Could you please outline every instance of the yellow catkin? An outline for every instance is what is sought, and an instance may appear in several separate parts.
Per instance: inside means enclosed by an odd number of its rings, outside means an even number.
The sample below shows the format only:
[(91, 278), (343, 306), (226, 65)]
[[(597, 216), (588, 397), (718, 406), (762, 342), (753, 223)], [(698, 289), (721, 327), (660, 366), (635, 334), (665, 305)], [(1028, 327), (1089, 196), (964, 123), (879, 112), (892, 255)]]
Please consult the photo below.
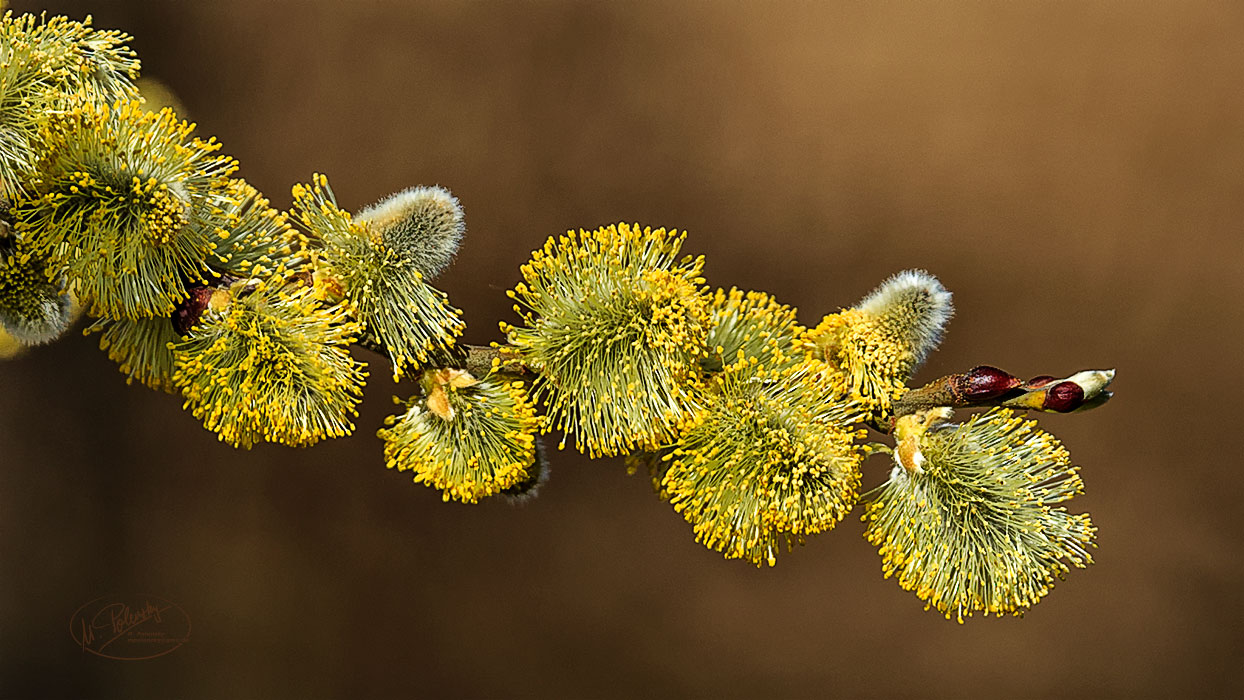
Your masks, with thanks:
[(0, 125), (0, 199), (16, 200), (24, 193), (36, 173), (36, 161), (47, 146), (40, 132), (52, 116), (61, 112), (66, 102), (73, 100), (102, 104), (138, 98), (134, 84), (140, 64), (134, 52), (125, 44), (132, 38), (122, 32), (92, 28), (90, 18), (80, 22), (60, 16), (51, 17), (5, 12), (0, 16)]
[(58, 114), (41, 129), (41, 139), (49, 146), (36, 166), (40, 176), (33, 182), (30, 193), (15, 203), (16, 228), (36, 252), (59, 265), (76, 284), (77, 291), (96, 316), (134, 320), (170, 314), (185, 297), (185, 282), (204, 282), (213, 275), (206, 264), (213, 247), (211, 213), (226, 195), (227, 177), (237, 166), (233, 159), (218, 154), (219, 143), (192, 137), (193, 125), (178, 119), (171, 111), (147, 112), (139, 102), (119, 102), (111, 106), (80, 102)]
[(348, 309), (340, 305), (325, 306), (315, 296), (313, 287), (297, 283), (286, 286), (279, 279), (252, 286), (241, 283), (230, 292), (228, 304), (218, 308), (211, 305), (187, 338), (173, 346), (175, 366), (173, 381), (186, 398), (185, 406), (225, 443), (248, 448), (261, 440), (292, 446), (308, 446), (326, 438), (342, 437), (351, 433), (366, 373), (347, 351), (361, 329), (349, 317)]
[(828, 363), (846, 375), (849, 394), (879, 417), (888, 416), (892, 402), (906, 390), (906, 384), (914, 371), (939, 342), (945, 325), (953, 312), (949, 294), (934, 277), (922, 271), (901, 272), (886, 281), (855, 307), (825, 317), (819, 325), (804, 334), (803, 342), (811, 355)]
[(703, 258), (677, 257), (684, 235), (675, 232), (620, 223), (592, 231), (573, 231), (547, 241), (520, 270), (525, 280), (509, 292), (523, 325), (501, 324), (523, 363), (537, 370), (534, 392), (548, 408), (548, 428), (565, 431), (577, 448), (593, 456), (617, 454), (669, 440), (696, 409), (694, 390), (700, 360), (707, 355), (706, 341), (709, 324), (706, 295), (702, 291)]
[(1046, 595), (1071, 566), (1084, 567), (1091, 563), (1095, 531), (1088, 514), (1071, 514), (1058, 505), (1083, 491), (1083, 484), (1065, 449), (1056, 439), (1006, 409), (994, 409), (958, 425), (907, 425), (920, 453), (918, 471), (896, 464), (889, 479), (865, 513), (867, 539), (879, 547), (884, 575), (896, 577), (901, 587), (914, 592), (927, 606), (961, 622), (974, 613), (1020, 615)]
[(292, 229), (285, 214), (271, 207), (268, 199), (243, 179), (230, 179), (224, 196), (215, 202), (210, 219), (214, 226), (212, 233), (212, 267), (220, 272), (233, 277), (246, 278), (284, 277), (308, 264), (310, 260), (307, 237)]
[[(795, 309), (779, 303), (767, 293), (734, 289), (717, 289), (707, 302), (710, 329), (706, 339), (707, 353), (701, 359), (701, 367), (706, 373), (720, 372), (725, 366), (752, 358), (771, 371), (796, 365), (804, 358), (796, 343), (805, 331), (797, 322)], [(666, 447), (652, 452), (632, 451), (625, 456), (629, 472), (646, 471), (657, 494), (663, 501), (669, 498), (661, 483), (669, 463), (664, 457), (673, 449)]]
[(797, 322), (795, 308), (781, 304), (768, 294), (756, 291), (744, 291), (733, 288), (727, 291), (719, 288), (709, 300), (711, 327), (707, 341), (709, 353), (704, 365), (707, 371), (718, 371), (727, 365), (744, 358), (758, 358), (769, 367), (788, 366), (798, 363), (801, 354), (794, 349), (795, 341), (806, 331)]
[(386, 464), (389, 468), (412, 472), (414, 480), (440, 490), (444, 500), (474, 503), (520, 484), (531, 476), (536, 460), (535, 441), (540, 422), (522, 381), (508, 380), (490, 376), (478, 381), (462, 381), (463, 372), (455, 377), (443, 370), (425, 373), (425, 396), (410, 401), (406, 412), (387, 421), (389, 426), (377, 433), (385, 443)]
[(693, 525), (698, 541), (730, 558), (743, 558), (757, 565), (775, 564), (778, 553), (811, 535), (834, 528), (856, 502), (863, 452), (855, 444), (862, 434), (853, 427), (860, 417), (859, 406), (841, 399), (840, 378), (821, 363), (812, 360), (796, 366), (769, 371), (754, 358), (740, 361), (715, 377), (705, 393), (705, 407), (687, 427), (674, 447), (662, 459), (669, 463), (660, 484), (673, 506)]
[(436, 355), (451, 347), (464, 328), (460, 311), (450, 305), (445, 294), (426, 282), (420, 268), (421, 258), (405, 247), (392, 245), (379, 228), (355, 221), (349, 213), (339, 208), (327, 178), (317, 172), (309, 185), (298, 184), (293, 187), (294, 219), (312, 235), (324, 272), (356, 311), (367, 333), (383, 344), (392, 360), (395, 381), (409, 369), (424, 366)]

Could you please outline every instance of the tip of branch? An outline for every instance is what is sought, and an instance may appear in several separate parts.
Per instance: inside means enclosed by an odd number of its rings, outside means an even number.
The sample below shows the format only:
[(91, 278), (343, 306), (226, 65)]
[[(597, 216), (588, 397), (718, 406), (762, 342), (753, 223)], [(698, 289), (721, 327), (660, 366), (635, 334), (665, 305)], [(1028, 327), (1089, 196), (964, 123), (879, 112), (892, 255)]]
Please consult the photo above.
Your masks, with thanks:
[(1113, 394), (1105, 390), (1112, 382), (1116, 374), (1116, 369), (1102, 370), (1085, 370), (1061, 379), (1044, 376), (1037, 377), (1020, 387), (1022, 393), (1004, 400), (1000, 405), (1008, 407), (1048, 412), (1067, 413), (1087, 410), (1104, 404)]

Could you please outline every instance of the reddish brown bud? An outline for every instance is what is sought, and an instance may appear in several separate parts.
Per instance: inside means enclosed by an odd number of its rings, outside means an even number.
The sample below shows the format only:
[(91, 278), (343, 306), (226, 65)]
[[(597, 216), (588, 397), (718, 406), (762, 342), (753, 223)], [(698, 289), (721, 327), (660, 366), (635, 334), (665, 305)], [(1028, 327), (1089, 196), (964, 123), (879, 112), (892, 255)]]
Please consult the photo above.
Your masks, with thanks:
[(986, 366), (978, 366), (951, 378), (951, 388), (953, 393), (958, 399), (969, 402), (980, 402), (994, 399), (1020, 386), (1022, 382), (1019, 378), (997, 368)]
[(1034, 377), (1026, 382), (1026, 386), (1030, 388), (1039, 388), (1057, 379), (1050, 375), (1040, 375), (1035, 377)]
[(213, 291), (213, 287), (195, 286), (188, 289), (188, 298), (179, 304), (172, 315), (171, 320), (174, 329), (179, 335), (184, 336), (197, 324), (210, 302)]
[(1064, 381), (1058, 383), (1046, 390), (1046, 394), (1042, 408), (1046, 410), (1060, 412), (1068, 412), (1077, 408), (1083, 403), (1084, 391), (1080, 385), (1071, 381)]

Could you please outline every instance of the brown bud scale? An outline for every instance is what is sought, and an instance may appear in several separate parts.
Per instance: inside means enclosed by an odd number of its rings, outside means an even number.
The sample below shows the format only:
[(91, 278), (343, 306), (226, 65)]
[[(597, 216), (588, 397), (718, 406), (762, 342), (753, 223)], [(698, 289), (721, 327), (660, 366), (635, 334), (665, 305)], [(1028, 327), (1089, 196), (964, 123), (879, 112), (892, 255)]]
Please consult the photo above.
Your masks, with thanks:
[(1019, 378), (997, 368), (989, 366), (978, 366), (951, 378), (951, 391), (958, 399), (969, 402), (980, 402), (994, 399), (1020, 386), (1022, 382)]
[(188, 289), (188, 298), (179, 304), (172, 315), (171, 320), (174, 329), (179, 335), (184, 336), (198, 323), (203, 313), (209, 305), (212, 294), (214, 288), (203, 286), (196, 286)]

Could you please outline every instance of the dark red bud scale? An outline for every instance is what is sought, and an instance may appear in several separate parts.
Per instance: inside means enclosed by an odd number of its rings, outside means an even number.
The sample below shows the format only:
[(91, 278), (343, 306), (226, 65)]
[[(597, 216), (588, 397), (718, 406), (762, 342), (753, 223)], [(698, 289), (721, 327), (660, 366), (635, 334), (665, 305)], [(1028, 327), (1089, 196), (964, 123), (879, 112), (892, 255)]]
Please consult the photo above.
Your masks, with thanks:
[(1027, 387), (1032, 388), (1039, 388), (1055, 380), (1057, 378), (1049, 375), (1048, 375), (1039, 375), (1029, 380), (1026, 384)]
[(1019, 378), (997, 368), (988, 366), (978, 366), (958, 375), (953, 376), (951, 380), (951, 388), (954, 395), (962, 400), (970, 402), (980, 402), (994, 399), (1020, 386), (1022, 382)]
[(1063, 381), (1047, 389), (1042, 409), (1059, 412), (1068, 412), (1077, 408), (1083, 403), (1084, 395), (1084, 390), (1079, 384), (1069, 381)]
[(196, 325), (210, 302), (213, 288), (204, 286), (196, 286), (188, 289), (188, 298), (179, 304), (172, 315), (171, 320), (174, 329), (179, 335), (184, 336)]

